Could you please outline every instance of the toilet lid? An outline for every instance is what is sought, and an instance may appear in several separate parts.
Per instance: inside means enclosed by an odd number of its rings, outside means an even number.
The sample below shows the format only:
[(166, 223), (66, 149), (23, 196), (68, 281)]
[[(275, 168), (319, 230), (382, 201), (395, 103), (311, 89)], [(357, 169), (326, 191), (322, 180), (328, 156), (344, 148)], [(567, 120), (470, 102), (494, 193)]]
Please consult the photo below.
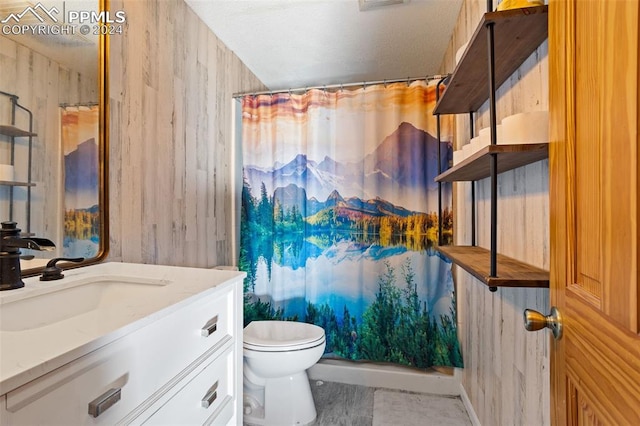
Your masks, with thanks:
[(243, 346), (248, 349), (264, 351), (272, 350), (276, 351), (295, 350), (305, 349), (316, 346), (324, 342), (325, 336), (324, 329), (315, 325), (304, 323), (288, 321), (252, 321), (244, 330)]

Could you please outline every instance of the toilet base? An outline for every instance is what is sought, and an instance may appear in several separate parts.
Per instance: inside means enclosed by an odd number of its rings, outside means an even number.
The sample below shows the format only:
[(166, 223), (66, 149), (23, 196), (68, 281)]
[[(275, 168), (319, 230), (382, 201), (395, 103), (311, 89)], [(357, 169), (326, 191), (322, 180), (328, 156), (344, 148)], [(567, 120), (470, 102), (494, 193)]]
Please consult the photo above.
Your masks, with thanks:
[(265, 384), (264, 391), (265, 405), (260, 407), (252, 407), (246, 403), (243, 410), (245, 410), (243, 423), (247, 425), (266, 426), (301, 426), (314, 424), (317, 414), (307, 374), (303, 371), (294, 375), (277, 378), (267, 379)]

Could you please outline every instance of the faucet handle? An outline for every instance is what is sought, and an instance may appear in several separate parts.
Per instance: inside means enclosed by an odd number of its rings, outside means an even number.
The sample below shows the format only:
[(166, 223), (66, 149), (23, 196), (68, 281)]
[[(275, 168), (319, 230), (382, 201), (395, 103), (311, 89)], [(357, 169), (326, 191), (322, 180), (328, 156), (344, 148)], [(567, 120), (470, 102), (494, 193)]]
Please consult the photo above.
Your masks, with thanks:
[(62, 279), (64, 276), (62, 268), (56, 265), (59, 261), (77, 262), (81, 262), (86, 259), (82, 257), (76, 258), (62, 258), (54, 258), (49, 261), (43, 271), (40, 281), (48, 281)]
[(2, 229), (5, 230), (16, 230), (17, 228), (17, 223), (13, 221), (2, 221), (0, 224)]

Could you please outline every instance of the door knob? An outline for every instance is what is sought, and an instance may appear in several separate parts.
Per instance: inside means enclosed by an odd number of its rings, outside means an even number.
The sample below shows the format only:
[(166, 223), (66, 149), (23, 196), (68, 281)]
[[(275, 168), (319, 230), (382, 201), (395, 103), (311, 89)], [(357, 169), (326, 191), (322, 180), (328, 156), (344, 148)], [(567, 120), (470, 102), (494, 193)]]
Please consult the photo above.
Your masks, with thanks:
[(562, 316), (556, 307), (552, 307), (549, 315), (546, 316), (534, 310), (528, 309), (524, 309), (524, 326), (527, 331), (537, 331), (544, 328), (550, 328), (555, 339), (558, 340), (562, 338), (563, 327), (562, 326)]

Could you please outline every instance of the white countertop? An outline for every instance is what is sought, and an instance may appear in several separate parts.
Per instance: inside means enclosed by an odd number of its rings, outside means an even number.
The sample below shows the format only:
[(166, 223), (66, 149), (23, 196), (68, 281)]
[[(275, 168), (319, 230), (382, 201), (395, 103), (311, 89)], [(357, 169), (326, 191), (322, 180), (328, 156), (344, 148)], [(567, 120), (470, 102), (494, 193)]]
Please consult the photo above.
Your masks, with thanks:
[[(65, 271), (65, 278), (57, 281), (41, 282), (38, 277), (24, 278), (25, 288), (0, 292), (0, 396), (30, 381), (140, 328), (196, 300), (198, 294), (208, 294), (220, 286), (237, 284), (241, 286), (246, 273), (233, 271), (151, 265), (119, 263), (104, 263), (96, 265)], [(80, 311), (72, 317), (20, 331), (7, 331), (12, 327), (2, 327), (3, 316), (16, 315), (8, 307), (11, 302), (44, 295), (102, 280), (129, 282), (141, 282), (155, 287), (143, 297), (121, 298), (107, 307), (96, 310)], [(69, 307), (60, 308), (62, 298), (50, 299), (56, 306), (51, 308), (64, 312), (75, 308), (73, 301), (69, 301)]]

